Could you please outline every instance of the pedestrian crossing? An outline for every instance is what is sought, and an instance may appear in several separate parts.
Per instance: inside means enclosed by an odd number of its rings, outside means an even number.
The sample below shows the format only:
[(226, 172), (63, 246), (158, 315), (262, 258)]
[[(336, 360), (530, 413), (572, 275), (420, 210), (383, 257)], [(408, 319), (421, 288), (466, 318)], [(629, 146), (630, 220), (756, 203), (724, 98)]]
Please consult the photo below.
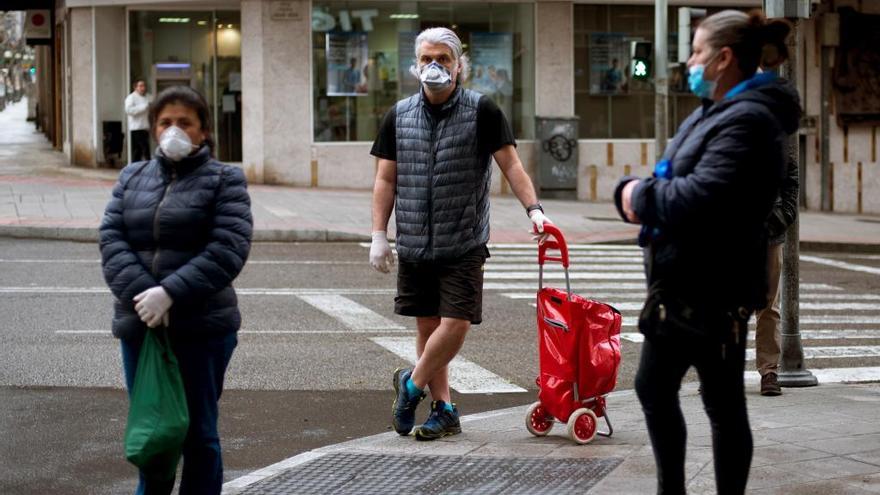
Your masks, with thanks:
[[(880, 380), (880, 367), (841, 367), (856, 360), (880, 361), (880, 346), (861, 344), (880, 338), (880, 293), (849, 293), (841, 287), (822, 283), (800, 283), (799, 324), (804, 353), (809, 369), (816, 370), (817, 377), (826, 381), (862, 382)], [(623, 315), (622, 339), (631, 344), (642, 343), (644, 338), (637, 328), (638, 315), (646, 296), (641, 249), (635, 246), (596, 245), (569, 245), (571, 262), (570, 277), (573, 292), (615, 306)], [(490, 246), (491, 256), (486, 265), (486, 290), (499, 290), (502, 297), (525, 302), (533, 306), (537, 284), (537, 254), (533, 246), (531, 253), (531, 270), (527, 269), (526, 252), (521, 245), (499, 245)], [(880, 274), (876, 268), (814, 256), (801, 255), (802, 261), (873, 275)], [(558, 281), (566, 279), (563, 270), (557, 265), (547, 264), (545, 268), (544, 279), (546, 285), (565, 287)], [(747, 360), (754, 361), (754, 348), (747, 349)], [(757, 374), (749, 372), (747, 378), (751, 381), (758, 380)], [(838, 341), (839, 345), (821, 345), (830, 340)], [(754, 328), (754, 316), (749, 324)], [(754, 340), (753, 329), (749, 339)]]
[[(829, 283), (801, 282), (800, 287), (800, 332), (808, 367), (823, 382), (859, 382), (880, 380), (880, 293), (856, 292)], [(348, 335), (373, 344), (406, 361), (415, 362), (415, 324), (392, 315), (389, 309), (376, 309), (376, 297), (388, 302), (395, 295), (392, 279), (378, 286), (325, 288), (281, 287), (239, 287), (236, 292), (244, 300), (270, 297), (297, 299), (323, 316), (301, 324), (292, 319), (288, 328), (250, 328), (247, 317), (240, 333), (244, 336), (303, 335)], [(637, 328), (637, 319), (646, 295), (641, 250), (634, 245), (569, 245), (571, 264), (569, 275), (572, 292), (613, 305), (623, 314), (622, 336), (624, 347), (637, 350), (643, 339)], [(484, 273), (484, 305), (490, 305), (502, 300), (534, 307), (538, 280), (537, 251), (535, 244), (490, 244), (491, 257), (487, 260)], [(451, 375), (460, 377), (451, 386), (460, 393), (498, 393), (521, 392), (522, 388), (474, 362), (458, 357), (451, 365)], [(105, 287), (0, 286), (0, 294), (82, 295), (88, 297), (110, 293)], [(858, 259), (850, 259), (845, 263), (817, 256), (802, 256), (802, 260), (834, 269), (855, 271), (862, 277), (875, 277), (873, 270), (858, 264)], [(544, 270), (544, 284), (564, 288), (565, 273), (559, 265), (548, 263)], [(53, 329), (55, 334), (78, 335), (110, 335), (106, 329), (71, 329)], [(522, 321), (523, 330), (534, 331), (534, 321)], [(755, 380), (757, 375), (749, 371), (746, 379)], [(747, 359), (754, 360), (754, 351), (750, 348)]]

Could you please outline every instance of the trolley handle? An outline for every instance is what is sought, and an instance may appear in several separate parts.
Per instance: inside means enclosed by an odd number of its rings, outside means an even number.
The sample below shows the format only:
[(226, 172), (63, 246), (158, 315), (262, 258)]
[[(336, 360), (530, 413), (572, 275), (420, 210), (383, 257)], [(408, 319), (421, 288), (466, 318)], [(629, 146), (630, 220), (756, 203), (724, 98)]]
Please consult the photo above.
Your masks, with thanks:
[[(538, 261), (539, 265), (544, 265), (546, 261), (561, 263), (564, 268), (569, 268), (569, 256), (567, 244), (561, 230), (554, 225), (549, 223), (544, 223), (544, 232), (550, 236), (541, 244), (539, 244)], [(559, 256), (547, 256), (547, 250), (559, 250)]]
[[(570, 262), (567, 244), (561, 230), (551, 223), (544, 223), (544, 232), (550, 236), (542, 243), (538, 247), (539, 283), (538, 287), (539, 291), (543, 288), (543, 271), (545, 262), (549, 261), (559, 263), (563, 266), (565, 273), (566, 289), (568, 300), (571, 300), (571, 289), (569, 271)], [(559, 250), (559, 256), (547, 256), (547, 249)]]

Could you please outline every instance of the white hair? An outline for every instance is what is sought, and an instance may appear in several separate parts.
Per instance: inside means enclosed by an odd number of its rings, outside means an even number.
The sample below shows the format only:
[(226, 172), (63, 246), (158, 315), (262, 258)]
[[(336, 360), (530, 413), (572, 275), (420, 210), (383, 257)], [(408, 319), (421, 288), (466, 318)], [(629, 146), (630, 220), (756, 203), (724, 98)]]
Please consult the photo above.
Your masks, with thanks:
[(419, 77), (418, 65), (419, 59), (419, 50), (423, 42), (446, 45), (452, 52), (453, 57), (461, 69), (458, 78), (459, 83), (467, 80), (470, 72), (470, 62), (468, 56), (464, 54), (462, 44), (455, 32), (447, 28), (440, 27), (426, 29), (419, 34), (415, 40), (414, 49), (415, 57), (414, 64), (410, 66), (410, 73), (417, 78)]

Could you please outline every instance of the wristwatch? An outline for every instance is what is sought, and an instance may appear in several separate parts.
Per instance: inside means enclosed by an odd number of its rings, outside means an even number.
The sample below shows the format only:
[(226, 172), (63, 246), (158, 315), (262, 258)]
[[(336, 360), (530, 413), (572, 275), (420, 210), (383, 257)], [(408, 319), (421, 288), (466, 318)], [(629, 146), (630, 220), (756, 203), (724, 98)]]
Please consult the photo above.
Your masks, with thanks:
[(528, 216), (532, 211), (536, 210), (540, 210), (543, 214), (544, 211), (542, 206), (540, 202), (533, 204), (526, 207), (526, 212)]

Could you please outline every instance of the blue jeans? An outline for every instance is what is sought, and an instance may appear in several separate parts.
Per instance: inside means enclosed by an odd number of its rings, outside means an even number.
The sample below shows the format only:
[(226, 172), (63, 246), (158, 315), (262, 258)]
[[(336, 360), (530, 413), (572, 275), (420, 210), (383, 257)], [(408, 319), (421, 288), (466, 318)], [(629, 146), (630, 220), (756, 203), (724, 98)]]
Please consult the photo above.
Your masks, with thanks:
[[(185, 390), (190, 419), (189, 429), (183, 447), (183, 468), (179, 494), (183, 495), (196, 494), (220, 494), (222, 486), (223, 473), (220, 442), (217, 428), (218, 418), (218, 401), (221, 396), (226, 369), (237, 343), (237, 334), (234, 332), (220, 337), (182, 338), (173, 333), (169, 334), (173, 350), (178, 360)], [(140, 339), (121, 339), (122, 356), (127, 388), (130, 394), (133, 387), (139, 354), (144, 340)], [(171, 494), (175, 480), (157, 482), (146, 477), (140, 472), (136, 495), (153, 494)]]

